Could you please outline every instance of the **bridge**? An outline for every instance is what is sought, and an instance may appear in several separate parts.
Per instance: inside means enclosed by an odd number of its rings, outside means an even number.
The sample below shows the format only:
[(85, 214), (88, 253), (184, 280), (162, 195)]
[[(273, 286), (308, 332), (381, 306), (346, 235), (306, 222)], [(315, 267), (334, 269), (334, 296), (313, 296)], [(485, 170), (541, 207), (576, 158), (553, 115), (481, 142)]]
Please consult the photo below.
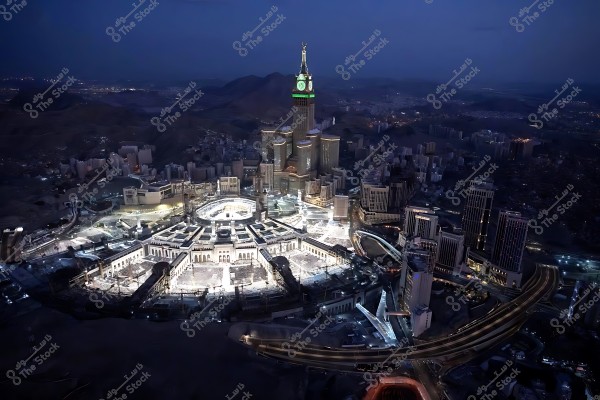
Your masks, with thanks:
[[(393, 258), (398, 262), (401, 263), (402, 257), (402, 253), (392, 245), (385, 240), (374, 234), (361, 230), (356, 230), (353, 234), (359, 239), (364, 236), (369, 238), (375, 241), (380, 244), (383, 249)], [(352, 243), (356, 243), (361, 247), (357, 251), (359, 250), (366, 253), (360, 244), (360, 240)]]

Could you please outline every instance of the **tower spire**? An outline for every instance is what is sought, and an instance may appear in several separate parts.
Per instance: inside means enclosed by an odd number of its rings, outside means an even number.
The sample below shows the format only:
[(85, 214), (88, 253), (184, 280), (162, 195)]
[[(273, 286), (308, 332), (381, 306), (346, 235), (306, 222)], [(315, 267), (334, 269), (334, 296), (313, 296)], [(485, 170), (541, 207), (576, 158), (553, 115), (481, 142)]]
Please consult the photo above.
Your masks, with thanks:
[(302, 43), (302, 56), (301, 69), (300, 73), (303, 74), (308, 74), (308, 71), (306, 59), (306, 50), (307, 44), (303, 42)]

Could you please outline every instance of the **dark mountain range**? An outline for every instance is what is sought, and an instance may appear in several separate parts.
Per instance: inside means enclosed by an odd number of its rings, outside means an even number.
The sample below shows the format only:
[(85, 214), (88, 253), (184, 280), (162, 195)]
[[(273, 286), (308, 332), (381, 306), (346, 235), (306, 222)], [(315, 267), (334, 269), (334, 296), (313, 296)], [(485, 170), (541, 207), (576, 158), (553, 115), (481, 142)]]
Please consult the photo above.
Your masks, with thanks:
[(201, 89), (205, 93), (194, 106), (186, 112), (163, 133), (159, 133), (149, 120), (159, 115), (160, 109), (173, 104), (178, 90), (126, 90), (116, 93), (103, 92), (96, 94), (81, 90), (82, 86), (77, 86), (77, 94), (65, 92), (46, 110), (33, 119), (23, 109), (24, 104), (32, 102), (35, 95), (45, 90), (35, 86), (22, 89), (5, 105), (0, 105), (0, 117), (2, 124), (0, 135), (0, 155), (24, 154), (22, 157), (47, 159), (49, 155), (55, 155), (57, 159), (67, 159), (74, 156), (84, 158), (105, 156), (107, 152), (115, 151), (122, 140), (133, 140), (157, 145), (157, 163), (180, 160), (183, 149), (196, 143), (204, 128), (230, 134), (236, 137), (247, 137), (261, 125), (261, 121), (275, 121), (288, 113), (292, 105), (290, 93), (294, 77), (275, 73), (263, 78), (252, 76), (236, 79), (221, 87), (211, 86)]
[[(201, 87), (203, 95), (188, 112), (196, 113), (203, 117), (219, 120), (236, 118), (240, 119), (274, 121), (287, 114), (292, 106), (291, 91), (295, 79), (293, 75), (283, 75), (279, 73), (274, 73), (264, 77), (248, 76), (236, 79), (221, 86), (212, 85)], [(144, 87), (137, 90), (124, 90), (119, 92), (99, 93), (92, 96), (86, 93), (85, 98), (108, 104), (117, 107), (125, 107), (155, 115), (163, 108), (173, 104), (177, 97), (177, 92), (181, 93), (189, 82), (185, 82), (175, 86), (155, 87)], [(337, 98), (317, 86), (317, 100), (319, 104), (334, 104)], [(320, 115), (317, 106), (317, 119), (326, 117)], [(314, 84), (318, 85), (319, 81)]]
[[(44, 97), (43, 101), (47, 101), (52, 98), (52, 103), (45, 111), (52, 111), (63, 110), (78, 104), (85, 104), (87, 101), (78, 95), (70, 93), (69, 91), (62, 93), (57, 97), (54, 96), (50, 90)], [(9, 106), (22, 110), (23, 110), (24, 105), (28, 103), (32, 105), (32, 109), (39, 110), (34, 102), (34, 97), (39, 93), (43, 93), (48, 89), (40, 87), (35, 88), (31, 88), (19, 90), (18, 94), (9, 101)]]
[[(224, 109), (230, 111), (239, 118), (258, 118), (262, 120), (276, 120), (288, 113), (292, 105), (291, 92), (295, 79), (293, 75), (283, 75), (279, 73), (274, 73), (265, 77), (249, 76), (237, 79), (221, 87), (207, 87), (202, 89), (205, 93), (205, 101), (214, 105), (206, 111), (215, 111)], [(318, 79), (315, 83), (316, 93), (316, 100), (318, 104), (331, 104), (335, 102), (335, 97), (319, 87)], [(320, 115), (317, 107), (317, 119), (326, 117)]]
[[(71, 92), (63, 93), (49, 109), (39, 114), (38, 118), (32, 119), (23, 109), (24, 104), (31, 103), (35, 94), (45, 91), (45, 82), (26, 82), (18, 93), (7, 103), (0, 105), (0, 118), (2, 125), (0, 132), (0, 155), (7, 156), (22, 154), (27, 158), (39, 156), (45, 160), (50, 152), (58, 159), (67, 159), (73, 156), (85, 158), (101, 156), (110, 151), (115, 151), (122, 140), (132, 140), (157, 145), (156, 161), (158, 165), (165, 162), (180, 161), (184, 149), (196, 143), (205, 128), (226, 133), (238, 138), (247, 138), (265, 123), (276, 122), (290, 111), (292, 105), (291, 92), (295, 76), (274, 73), (264, 77), (248, 76), (236, 79), (221, 86), (209, 85), (201, 88), (204, 94), (192, 108), (186, 112), (162, 134), (150, 122), (151, 118), (158, 116), (161, 109), (172, 104), (187, 85), (185, 81), (176, 86), (163, 85), (123, 90), (119, 92), (93, 91), (87, 83), (78, 83)], [(317, 121), (339, 111), (338, 101), (363, 102), (388, 101), (396, 96), (423, 98), (436, 87), (430, 81), (398, 81), (390, 79), (354, 79), (348, 80), (325, 78), (321, 80), (317, 78), (315, 82), (317, 107)], [(512, 92), (503, 92), (492, 89), (481, 91), (465, 90), (460, 93), (461, 99), (472, 102), (466, 109), (529, 113), (536, 104), (537, 99)], [(446, 111), (458, 110), (459, 104), (446, 104)], [(91, 88), (110, 86), (94, 82)], [(423, 112), (431, 111), (430, 105), (424, 103)]]

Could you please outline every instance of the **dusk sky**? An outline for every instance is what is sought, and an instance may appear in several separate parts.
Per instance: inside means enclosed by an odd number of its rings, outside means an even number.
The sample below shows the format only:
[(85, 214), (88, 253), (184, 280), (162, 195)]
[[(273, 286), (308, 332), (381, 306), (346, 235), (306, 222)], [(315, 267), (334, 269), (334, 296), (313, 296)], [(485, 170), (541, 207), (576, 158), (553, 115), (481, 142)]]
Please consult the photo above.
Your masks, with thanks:
[[(1, 76), (56, 76), (62, 67), (68, 67), (74, 76), (83, 79), (143, 79), (158, 80), (212, 78), (230, 79), (251, 74), (263, 76), (273, 72), (296, 73), (300, 63), (300, 42), (308, 41), (308, 66), (315, 77), (336, 77), (335, 66), (342, 63), (348, 55), (356, 53), (375, 29), (390, 42), (361, 69), (360, 77), (392, 77), (400, 79), (449, 80), (453, 71), (468, 57), (481, 69), (480, 82), (561, 82), (570, 77), (580, 82), (599, 83), (600, 50), (600, 2), (593, 0), (557, 1), (519, 34), (508, 20), (534, 1), (433, 0), (430, 5), (424, 0), (396, 1), (307, 1), (282, 0), (274, 3), (261, 0), (159, 0), (156, 8), (116, 44), (106, 33), (106, 28), (133, 9), (132, 1), (96, 0), (80, 1), (55, 0), (51, 1), (32, 1), (9, 21), (0, 18), (0, 33), (2, 48)], [(245, 32), (254, 28), (274, 4), (285, 18), (278, 27), (244, 58), (231, 46)]]

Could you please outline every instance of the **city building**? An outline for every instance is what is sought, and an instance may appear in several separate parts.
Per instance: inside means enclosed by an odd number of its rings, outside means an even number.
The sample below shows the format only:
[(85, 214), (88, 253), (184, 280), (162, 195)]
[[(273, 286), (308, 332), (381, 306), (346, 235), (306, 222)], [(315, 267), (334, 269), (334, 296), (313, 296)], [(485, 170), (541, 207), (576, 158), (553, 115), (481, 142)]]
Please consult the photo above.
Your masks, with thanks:
[(138, 171), (139, 164), (138, 163), (137, 153), (131, 152), (126, 155), (127, 164), (128, 164), (130, 170), (133, 171)]
[(509, 153), (510, 142), (507, 139), (505, 134), (500, 133), (489, 130), (482, 130), (472, 134), (470, 139), (475, 147), (475, 150), (478, 155), (483, 156), (487, 155), (495, 159), (499, 159), (506, 158)]
[(431, 322), (431, 312), (429, 309), (433, 279), (433, 272), (431, 268), (431, 256), (429, 252), (425, 250), (416, 249), (408, 245), (403, 254), (402, 265), (402, 271), (397, 290), (398, 295), (403, 309), (410, 312), (411, 318), (411, 325), (414, 336), (418, 336), (430, 326)]
[(523, 275), (521, 271), (512, 271), (500, 268), (492, 262), (484, 252), (467, 248), (465, 259), (466, 266), (478, 276), (484, 276), (492, 282), (502, 286), (513, 288), (520, 288), (521, 286)]
[(432, 312), (428, 307), (422, 306), (416, 308), (411, 314), (411, 324), (412, 332), (414, 337), (418, 337), (425, 331), (430, 328), (432, 320)]
[(460, 273), (460, 268), (464, 255), (464, 235), (441, 230), (437, 238), (438, 242), (436, 261), (436, 270), (443, 273), (456, 275)]
[(400, 294), (402, 298), (404, 308), (408, 310), (414, 310), (423, 305), (429, 306), (431, 294), (431, 287), (433, 280), (433, 275), (429, 269), (428, 257), (413, 251), (413, 254), (407, 255), (403, 260), (403, 267), (402, 276), (400, 280)]
[(525, 247), (528, 228), (528, 219), (521, 216), (520, 212), (506, 211), (499, 211), (497, 230), (491, 260), (498, 268), (513, 272), (520, 272), (523, 253)]
[(315, 179), (321, 174), (331, 174), (339, 165), (340, 137), (322, 134), (321, 129), (329, 126), (335, 122), (320, 124), (322, 128), (318, 129), (315, 120), (315, 94), (312, 75), (308, 72), (306, 45), (302, 44), (300, 72), (296, 76), (295, 83), (291, 94), (293, 102), (292, 112), (288, 114), (288, 119), (292, 118), (291, 126), (262, 129), (261, 152), (263, 162), (273, 163), (273, 177), (271, 189), (283, 193), (294, 193), (298, 190), (305, 190), (307, 182)]
[(388, 212), (397, 213), (401, 213), (402, 209), (405, 208), (416, 189), (413, 180), (410, 176), (397, 176), (393, 170), (388, 184), (389, 188)]
[(151, 192), (159, 192), (161, 196), (161, 198), (165, 198), (172, 194), (173, 192), (173, 186), (171, 183), (162, 181), (164, 182), (154, 182), (146, 186), (146, 189)]
[(517, 138), (510, 141), (509, 156), (509, 160), (522, 160), (531, 158), (533, 152), (534, 142), (532, 139), (524, 138)]
[(486, 183), (482, 184), (473, 184), (466, 190), (467, 194), (462, 219), (462, 226), (465, 236), (465, 245), (477, 250), (484, 250), (485, 248), (489, 223), (490, 219), (494, 194), (493, 186), (489, 184)]
[(295, 147), (297, 156), (297, 160), (294, 160), (296, 165), (296, 171), (295, 175), (299, 178), (305, 181), (309, 179), (309, 173), (312, 169), (312, 165), (315, 160), (312, 159), (312, 144), (310, 140), (302, 140), (295, 143)]
[(240, 196), (240, 180), (235, 176), (231, 177), (223, 177), (219, 178), (218, 183), (218, 191), (220, 195), (233, 195)]
[(293, 105), (298, 110), (294, 113), (293, 122), (294, 127), (293, 134), (293, 145), (292, 156), (299, 156), (298, 151), (297, 144), (307, 139), (307, 134), (315, 128), (314, 112), (315, 106), (315, 94), (313, 84), (312, 75), (308, 72), (307, 59), (306, 44), (302, 44), (302, 54), (300, 72), (296, 77), (296, 81), (295, 86), (292, 91)]
[(426, 142), (424, 148), (425, 146), (425, 154), (427, 155), (431, 155), (435, 154), (436, 150), (436, 142)]
[(330, 174), (328, 175), (323, 175), (319, 178), (310, 180), (305, 184), (305, 192), (304, 201), (308, 203), (316, 205), (320, 207), (330, 207), (332, 204), (336, 193), (341, 187), (342, 178)]
[(270, 191), (274, 189), (274, 164), (270, 163), (261, 163), (259, 169), (260, 167), (260, 173), (263, 178), (262, 184), (264, 189)]
[(278, 137), (273, 140), (273, 151), (274, 155), (273, 157), (274, 171), (279, 172), (284, 171), (286, 165), (286, 161), (288, 157), (287, 141), (283, 137)]
[(416, 216), (420, 214), (433, 214), (433, 211), (427, 208), (407, 206), (404, 211), (404, 220), (403, 231), (405, 235), (410, 236), (414, 234), (416, 225)]
[(463, 136), (463, 131), (457, 131), (451, 128), (438, 125), (429, 125), (429, 133), (430, 135), (444, 138), (462, 140)]
[(401, 214), (390, 209), (389, 205), (390, 191), (390, 187), (385, 185), (370, 183), (362, 179), (361, 182), (359, 216), (365, 224), (370, 225), (394, 222), (398, 222), (401, 218)]
[(311, 170), (318, 171), (320, 170), (320, 160), (321, 138), (321, 131), (315, 128), (307, 133), (307, 140), (309, 140), (311, 144), (310, 146), (311, 150)]
[(148, 148), (143, 148), (145, 149), (140, 149), (137, 154), (138, 158), (140, 164), (152, 164), (153, 160), (152, 155), (152, 149)]
[(320, 149), (320, 168), (323, 173), (331, 173), (333, 168), (338, 167), (339, 165), (340, 137), (331, 135), (322, 135), (320, 141), (321, 148)]
[(333, 204), (334, 209), (333, 216), (333, 220), (344, 220), (348, 218), (349, 204), (349, 200), (348, 196), (342, 195), (337, 195), (334, 197)]
[[(411, 247), (427, 252), (427, 259), (430, 270), (433, 270), (435, 265), (435, 260), (437, 256), (437, 252), (438, 244), (435, 239), (425, 239), (420, 237), (416, 237), (409, 240), (409, 250)], [(426, 253), (420, 253), (424, 255)]]
[(431, 214), (415, 214), (415, 228), (412, 236), (428, 239), (434, 239), (436, 235), (438, 224), (438, 216)]
[(151, 191), (147, 189), (143, 189), (132, 187), (123, 187), (124, 203), (126, 205), (153, 205), (160, 204), (163, 197), (160, 191)]
[(361, 195), (360, 204), (363, 209), (372, 212), (387, 213), (388, 208), (389, 187), (387, 187), (382, 185), (367, 183), (363, 180), (361, 183), (361, 189), (360, 193)]
[(241, 180), (243, 179), (244, 175), (244, 164), (243, 160), (235, 160), (231, 162), (232, 175), (234, 176)]
[(14, 262), (20, 258), (22, 248), (19, 247), (20, 241), (23, 235), (23, 227), (19, 227), (15, 229), (4, 229), (2, 232), (2, 238), (0, 246), (0, 261), (8, 263)]

